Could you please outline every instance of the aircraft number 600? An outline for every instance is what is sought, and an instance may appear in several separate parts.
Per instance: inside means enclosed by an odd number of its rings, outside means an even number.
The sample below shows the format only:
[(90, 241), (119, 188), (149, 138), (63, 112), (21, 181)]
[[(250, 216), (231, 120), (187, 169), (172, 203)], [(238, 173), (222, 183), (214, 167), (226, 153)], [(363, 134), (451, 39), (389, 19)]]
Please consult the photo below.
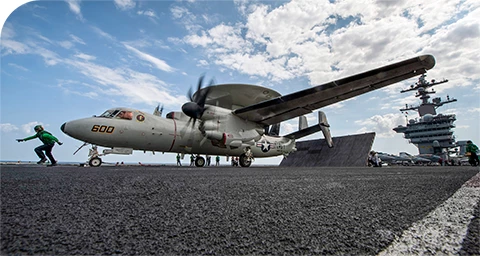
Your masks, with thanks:
[(93, 132), (109, 133), (113, 133), (113, 132), (115, 128), (116, 127), (111, 126), (107, 126), (103, 125), (102, 126), (98, 125), (94, 125), (91, 130)]

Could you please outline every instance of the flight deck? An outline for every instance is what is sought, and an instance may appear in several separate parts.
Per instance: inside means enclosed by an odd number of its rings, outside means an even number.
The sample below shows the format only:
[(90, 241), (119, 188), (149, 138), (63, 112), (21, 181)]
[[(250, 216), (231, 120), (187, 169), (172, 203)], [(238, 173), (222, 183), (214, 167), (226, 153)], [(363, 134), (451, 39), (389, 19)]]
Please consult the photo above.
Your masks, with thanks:
[(225, 166), (204, 168), (165, 166), (86, 167), (68, 166), (47, 167), (31, 165), (1, 165), (1, 254), (90, 255), (94, 254), (183, 255), (307, 254), (380, 255), (433, 253), (480, 255), (479, 243), (480, 201), (480, 177), (478, 167), (457, 166), (447, 167), (396, 167), (378, 168), (356, 167), (322, 167), (298, 168), (264, 167), (238, 168)]

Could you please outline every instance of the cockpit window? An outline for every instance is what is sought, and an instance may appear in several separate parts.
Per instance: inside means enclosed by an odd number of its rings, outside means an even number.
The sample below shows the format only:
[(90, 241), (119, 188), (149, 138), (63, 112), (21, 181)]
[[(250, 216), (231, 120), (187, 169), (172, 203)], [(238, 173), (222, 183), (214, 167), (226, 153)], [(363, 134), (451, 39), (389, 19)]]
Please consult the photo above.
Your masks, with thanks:
[(122, 110), (116, 109), (118, 110), (108, 110), (103, 113), (100, 117), (109, 118), (116, 118), (121, 119), (132, 120), (133, 118), (133, 112), (131, 111)]
[(102, 115), (99, 116), (102, 117), (111, 118), (115, 116), (119, 111), (120, 110), (109, 110), (105, 111)]
[(132, 111), (122, 111), (124, 110), (120, 111), (116, 117), (116, 118), (123, 119), (132, 120), (133, 116), (133, 115)]

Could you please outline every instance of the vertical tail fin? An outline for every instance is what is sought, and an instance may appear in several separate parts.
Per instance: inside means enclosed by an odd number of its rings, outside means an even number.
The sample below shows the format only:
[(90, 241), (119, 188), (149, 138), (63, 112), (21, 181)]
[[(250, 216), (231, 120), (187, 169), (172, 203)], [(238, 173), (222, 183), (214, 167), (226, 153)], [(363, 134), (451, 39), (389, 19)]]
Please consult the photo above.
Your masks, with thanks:
[(329, 127), (331, 126), (329, 125), (325, 114), (323, 111), (319, 111), (318, 114), (318, 118), (320, 127), (323, 134), (326, 142), (329, 148), (332, 148), (333, 146), (333, 142)]
[(308, 128), (308, 124), (307, 119), (305, 116), (299, 116), (299, 125), (298, 130), (303, 130), (307, 128)]

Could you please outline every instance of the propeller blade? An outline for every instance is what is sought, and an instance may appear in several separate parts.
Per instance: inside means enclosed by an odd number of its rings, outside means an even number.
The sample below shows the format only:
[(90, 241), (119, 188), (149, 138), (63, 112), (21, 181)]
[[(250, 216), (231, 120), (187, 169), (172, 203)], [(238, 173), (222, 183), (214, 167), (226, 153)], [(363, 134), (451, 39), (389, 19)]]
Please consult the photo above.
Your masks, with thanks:
[(210, 91), (210, 87), (206, 87), (202, 92), (202, 94), (201, 92), (198, 98), (200, 99), (197, 101), (197, 104), (203, 108), (205, 104), (206, 99)]
[(200, 76), (198, 84), (196, 93), (197, 93), (196, 97), (194, 99), (195, 102), (198, 102), (198, 99), (199, 95), (198, 95), (201, 89), (203, 83), (204, 75), (203, 75), (201, 76)]
[(187, 95), (191, 101), (186, 103), (182, 107), (182, 111), (188, 116), (194, 119), (193, 126), (195, 123), (196, 119), (201, 118), (203, 114), (206, 109), (205, 107), (205, 103), (211, 88), (214, 84), (214, 80), (211, 79), (208, 86), (202, 89), (203, 82), (204, 78), (204, 75), (201, 75), (199, 79), (196, 92), (192, 94), (192, 87), (189, 88)]
[(190, 100), (191, 101), (193, 102), (194, 101), (193, 98), (191, 87), (190, 87), (188, 91), (187, 96)]

